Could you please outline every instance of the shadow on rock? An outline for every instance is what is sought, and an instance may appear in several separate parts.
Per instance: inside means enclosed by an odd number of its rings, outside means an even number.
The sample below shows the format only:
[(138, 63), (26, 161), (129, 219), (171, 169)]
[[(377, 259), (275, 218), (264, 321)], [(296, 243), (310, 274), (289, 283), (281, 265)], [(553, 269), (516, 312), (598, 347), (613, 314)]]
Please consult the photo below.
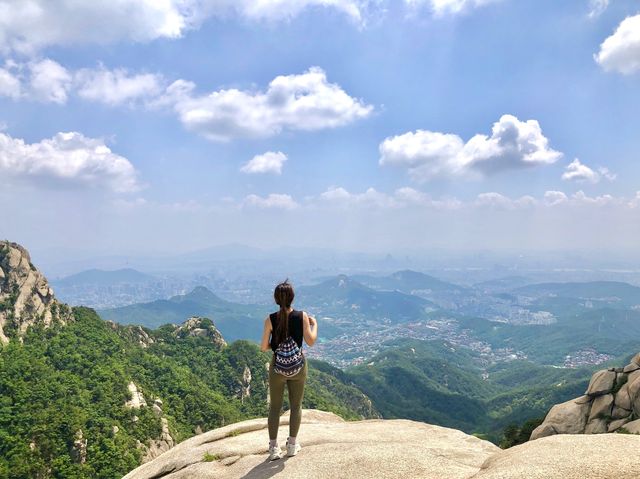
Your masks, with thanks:
[(271, 461), (268, 459), (255, 467), (242, 477), (242, 479), (260, 479), (269, 478), (280, 472), (284, 470), (285, 464), (289, 457), (285, 457), (278, 460)]

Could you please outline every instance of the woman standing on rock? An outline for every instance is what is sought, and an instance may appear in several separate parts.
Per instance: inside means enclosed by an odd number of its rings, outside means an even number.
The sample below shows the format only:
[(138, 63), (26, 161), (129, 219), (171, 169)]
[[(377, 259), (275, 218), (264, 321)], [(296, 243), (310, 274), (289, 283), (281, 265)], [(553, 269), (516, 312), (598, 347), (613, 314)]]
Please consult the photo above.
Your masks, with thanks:
[(269, 441), (269, 460), (282, 458), (282, 452), (277, 443), (277, 437), (285, 385), (287, 385), (290, 407), (289, 436), (286, 443), (287, 456), (295, 456), (302, 447), (297, 441), (297, 436), (300, 426), (303, 394), (307, 373), (307, 362), (302, 352), (303, 340), (311, 347), (317, 339), (317, 321), (305, 312), (294, 310), (291, 306), (294, 299), (294, 291), (292, 286), (287, 280), (275, 287), (274, 300), (280, 307), (279, 311), (271, 314), (265, 319), (261, 347), (262, 352), (270, 349), (274, 352), (269, 369), (270, 409), (268, 419)]

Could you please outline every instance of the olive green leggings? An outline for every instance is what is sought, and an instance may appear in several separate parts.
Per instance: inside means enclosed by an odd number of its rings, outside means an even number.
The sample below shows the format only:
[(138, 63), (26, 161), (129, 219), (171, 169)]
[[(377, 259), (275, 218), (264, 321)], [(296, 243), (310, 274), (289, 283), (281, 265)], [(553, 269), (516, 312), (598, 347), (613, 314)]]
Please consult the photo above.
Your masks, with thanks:
[(278, 373), (273, 370), (273, 357), (270, 364), (269, 373), (270, 407), (268, 419), (269, 438), (274, 441), (277, 437), (281, 410), (283, 403), (285, 383), (287, 387), (290, 407), (289, 437), (296, 437), (300, 428), (302, 403), (307, 372), (307, 362), (306, 357), (303, 368), (296, 374), (288, 378)]

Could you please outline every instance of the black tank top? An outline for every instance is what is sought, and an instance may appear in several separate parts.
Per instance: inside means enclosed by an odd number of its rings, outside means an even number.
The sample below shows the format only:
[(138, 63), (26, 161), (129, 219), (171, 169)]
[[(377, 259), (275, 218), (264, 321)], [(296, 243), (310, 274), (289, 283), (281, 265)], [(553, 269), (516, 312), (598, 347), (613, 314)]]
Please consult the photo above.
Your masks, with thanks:
[[(294, 310), (289, 313), (288, 320), (288, 333), (294, 340), (299, 347), (302, 348), (303, 338), (303, 312)], [(270, 342), (271, 348), (274, 352), (278, 346), (275, 342), (275, 333), (279, 320), (278, 312), (270, 314), (270, 318), (272, 326), (272, 332)]]

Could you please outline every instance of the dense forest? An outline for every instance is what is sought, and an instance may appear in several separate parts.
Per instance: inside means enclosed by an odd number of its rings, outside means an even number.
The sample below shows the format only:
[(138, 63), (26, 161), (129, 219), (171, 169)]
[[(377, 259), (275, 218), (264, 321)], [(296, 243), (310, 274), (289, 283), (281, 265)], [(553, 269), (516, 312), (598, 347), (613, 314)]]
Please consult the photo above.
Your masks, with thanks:
[[(188, 330), (169, 325), (153, 331), (135, 327), (125, 327), (104, 321), (91, 309), (79, 307), (73, 310), (75, 320), (66, 325), (47, 329), (32, 325), (22, 340), (13, 340), (0, 351), (0, 478), (110, 478), (119, 477), (140, 464), (145, 450), (141, 445), (161, 436), (161, 421), (151, 404), (156, 397), (162, 400), (162, 417), (166, 418), (173, 440), (180, 441), (198, 432), (252, 417), (263, 417), (267, 414), (265, 364), (269, 357), (248, 341), (237, 341), (227, 346), (211, 340), (210, 336), (190, 335)], [(303, 407), (333, 411), (348, 419), (376, 416), (368, 400), (357, 388), (343, 383), (337, 370), (326, 364), (311, 369)], [(132, 380), (146, 398), (150, 407), (133, 408), (124, 406), (132, 398), (127, 386)], [(245, 367), (249, 369), (251, 377), (248, 395), (241, 390), (246, 387)], [(215, 328), (210, 320), (199, 321), (198, 328)]]

